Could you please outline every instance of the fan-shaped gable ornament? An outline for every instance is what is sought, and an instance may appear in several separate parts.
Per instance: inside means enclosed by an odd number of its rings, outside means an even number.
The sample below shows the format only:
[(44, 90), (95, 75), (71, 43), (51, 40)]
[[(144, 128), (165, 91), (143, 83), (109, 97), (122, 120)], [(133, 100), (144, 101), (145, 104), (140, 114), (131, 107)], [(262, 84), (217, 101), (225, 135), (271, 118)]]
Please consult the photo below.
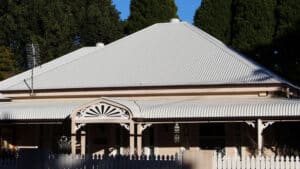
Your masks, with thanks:
[(112, 118), (125, 119), (129, 119), (130, 117), (130, 116), (129, 112), (125, 109), (103, 102), (99, 102), (99, 103), (84, 108), (77, 113), (76, 116), (78, 119), (83, 118), (103, 119), (107, 118), (111, 119)]

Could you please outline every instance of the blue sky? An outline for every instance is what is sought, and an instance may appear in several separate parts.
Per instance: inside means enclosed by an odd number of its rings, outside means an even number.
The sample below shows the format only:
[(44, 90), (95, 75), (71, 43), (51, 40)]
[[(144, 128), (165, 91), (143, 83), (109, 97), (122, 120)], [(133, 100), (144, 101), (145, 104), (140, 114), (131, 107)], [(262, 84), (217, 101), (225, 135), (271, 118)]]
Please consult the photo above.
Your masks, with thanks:
[[(193, 19), (195, 12), (196, 9), (200, 6), (201, 0), (175, 0), (176, 4), (178, 8), (178, 16), (179, 16), (181, 20), (193, 23)], [(130, 12), (129, 10), (130, 0), (113, 0), (113, 2), (117, 9), (120, 11), (121, 15), (120, 16), (122, 20), (127, 19), (128, 16)]]

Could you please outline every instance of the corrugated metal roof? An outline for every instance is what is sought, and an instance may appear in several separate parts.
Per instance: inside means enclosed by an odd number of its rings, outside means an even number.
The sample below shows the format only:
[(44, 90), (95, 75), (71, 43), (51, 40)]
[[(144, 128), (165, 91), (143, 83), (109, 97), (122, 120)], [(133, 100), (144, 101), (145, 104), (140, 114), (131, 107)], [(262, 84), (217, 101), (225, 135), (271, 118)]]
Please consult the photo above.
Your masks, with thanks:
[[(101, 50), (101, 48), (97, 47), (84, 47), (69, 53), (56, 59), (41, 65), (34, 68), (34, 76), (38, 76), (42, 74), (52, 70), (60, 66), (62, 66), (78, 59), (81, 57), (86, 55), (97, 50)], [(27, 80), (31, 78), (31, 70), (26, 70), (28, 71), (23, 72), (5, 80), (0, 82), (0, 90), (5, 90), (5, 89), (18, 84), (23, 83), (24, 83), (24, 80), (28, 81), (28, 85), (31, 82)], [(26, 86), (25, 90), (28, 89)]]
[[(288, 118), (293, 117), (300, 117), (300, 100), (294, 99), (270, 98), (256, 98), (258, 99), (250, 98), (214, 98), (192, 99), (179, 99), (157, 100), (127, 100), (111, 98), (104, 98), (106, 99), (118, 103), (127, 107), (132, 111), (134, 118), (147, 119), (185, 118), (212, 118), (216, 119), (221, 118), (233, 118), (268, 117), (284, 117)], [(66, 101), (61, 101), (38, 101), (16, 102), (0, 102), (0, 120), (58, 120), (67, 118), (74, 109), (95, 101), (88, 100)]]
[[(153, 25), (147, 28), (107, 45), (103, 48), (94, 52), (87, 52), (83, 57), (83, 54), (75, 60), (64, 64), (60, 64), (61, 61), (56, 61), (56, 65), (50, 70), (40, 73), (36, 73), (34, 83), (35, 89), (79, 88), (100, 87), (126, 87), (147, 86), (192, 85), (231, 84), (246, 84), (281, 83), (282, 80), (265, 69), (246, 59), (240, 53), (235, 52), (213, 37), (199, 29), (185, 22), (178, 23), (162, 23)], [(12, 83), (8, 80), (0, 83), (0, 90), (18, 90), (27, 89), (22, 76)], [(30, 85), (30, 79), (27, 75), (26, 79)]]
[(121, 104), (127, 104), (126, 106), (130, 108), (134, 103), (135, 107), (139, 107), (139, 113), (142, 118), (147, 119), (175, 118), (235, 118), (258, 117), (300, 117), (300, 100), (298, 99), (267, 98), (256, 98), (258, 99), (250, 98), (216, 98), (210, 99), (206, 98), (204, 99), (187, 99), (151, 100), (144, 101), (132, 100), (129, 105), (127, 100), (127, 102), (117, 101)]
[(73, 110), (88, 102), (89, 101), (83, 100), (81, 101), (38, 101), (16, 102), (0, 102), (0, 120), (58, 120), (67, 118), (71, 113)]
[(0, 92), (0, 99), (5, 98)]
[(11, 100), (11, 99), (4, 96), (0, 93), (0, 102), (3, 101), (7, 101)]

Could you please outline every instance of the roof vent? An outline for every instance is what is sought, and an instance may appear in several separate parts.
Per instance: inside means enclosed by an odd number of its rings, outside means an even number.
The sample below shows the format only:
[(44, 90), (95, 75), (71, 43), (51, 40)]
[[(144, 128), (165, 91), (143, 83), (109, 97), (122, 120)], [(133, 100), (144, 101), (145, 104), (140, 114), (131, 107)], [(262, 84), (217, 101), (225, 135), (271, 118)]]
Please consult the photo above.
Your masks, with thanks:
[(177, 18), (172, 18), (171, 20), (170, 18), (170, 23), (179, 23), (181, 21)]
[(106, 45), (103, 44), (105, 43), (100, 42), (96, 43), (96, 47), (98, 47), (102, 48)]

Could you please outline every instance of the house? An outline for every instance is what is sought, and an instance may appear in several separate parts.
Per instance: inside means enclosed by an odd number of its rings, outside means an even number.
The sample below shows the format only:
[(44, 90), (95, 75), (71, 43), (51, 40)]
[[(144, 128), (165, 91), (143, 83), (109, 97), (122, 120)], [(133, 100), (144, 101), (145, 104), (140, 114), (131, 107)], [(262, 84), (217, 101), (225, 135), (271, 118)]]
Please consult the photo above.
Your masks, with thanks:
[(263, 154), (268, 155), (290, 153), (297, 153), (299, 146), (295, 132), (300, 129), (300, 101), (298, 97), (299, 88), (250, 60), (241, 54), (231, 49), (210, 35), (188, 23), (174, 19), (170, 22), (155, 24), (107, 45), (98, 44), (94, 47), (84, 47), (54, 60), (22, 73), (0, 82), (1, 101), (0, 106), (0, 135), (3, 148), (10, 145), (19, 149), (39, 149), (56, 152), (67, 151), (80, 154), (174, 154), (184, 151), (203, 151), (207, 152), (216, 151), (229, 155)]

